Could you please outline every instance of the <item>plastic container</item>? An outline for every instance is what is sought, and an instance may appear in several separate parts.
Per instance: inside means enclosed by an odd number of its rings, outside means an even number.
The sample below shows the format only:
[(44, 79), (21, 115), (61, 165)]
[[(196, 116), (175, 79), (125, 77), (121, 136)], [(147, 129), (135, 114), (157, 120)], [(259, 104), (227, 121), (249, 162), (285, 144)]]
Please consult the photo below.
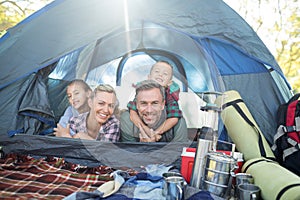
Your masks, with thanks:
[(196, 148), (190, 148), (184, 147), (181, 156), (182, 160), (181, 161), (181, 173), (182, 175), (185, 179), (187, 183), (190, 183), (192, 173), (193, 169), (194, 159), (196, 151)]

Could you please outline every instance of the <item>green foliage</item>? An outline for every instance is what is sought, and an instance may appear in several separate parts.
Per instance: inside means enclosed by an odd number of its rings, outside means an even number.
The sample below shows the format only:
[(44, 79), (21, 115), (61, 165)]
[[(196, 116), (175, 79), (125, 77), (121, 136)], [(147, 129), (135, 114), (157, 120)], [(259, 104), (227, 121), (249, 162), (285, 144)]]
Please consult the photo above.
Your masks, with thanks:
[(41, 5), (45, 5), (51, 1), (49, 0), (38, 0), (40, 1), (34, 0), (0, 0), (0, 37), (4, 34), (5, 34), (6, 30), (14, 26), (28, 16), (38, 9), (37, 4), (41, 3)]
[(223, 0), (240, 14), (257, 33), (269, 49), (271, 51), (293, 89), (294, 93), (300, 92), (300, 71), (299, 67), (300, 45), (300, 13), (299, 0), (288, 1), (284, 0), (270, 1), (272, 0)]
[[(291, 85), (292, 85), (294, 93), (299, 93), (300, 91), (300, 76), (299, 78), (300, 72), (299, 68), (300, 64), (300, 30), (299, 32), (300, 24), (300, 17), (297, 12), (296, 8), (291, 14), (287, 21), (289, 25), (287, 27), (289, 28), (284, 31), (285, 35), (285, 39), (281, 40), (281, 44), (277, 50), (277, 54), (276, 58), (284, 73)], [(279, 28), (281, 27), (276, 27)]]

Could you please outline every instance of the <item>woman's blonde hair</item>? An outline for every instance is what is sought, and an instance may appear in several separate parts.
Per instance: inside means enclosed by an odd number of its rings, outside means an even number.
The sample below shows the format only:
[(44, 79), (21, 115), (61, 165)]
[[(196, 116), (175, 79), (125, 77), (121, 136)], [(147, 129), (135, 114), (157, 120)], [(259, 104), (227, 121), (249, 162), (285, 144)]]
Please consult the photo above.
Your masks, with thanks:
[(114, 111), (114, 116), (115, 114), (118, 118), (120, 113), (119, 108), (119, 103), (115, 90), (111, 85), (107, 84), (101, 84), (99, 85), (95, 88), (93, 93), (91, 97), (91, 99), (92, 97), (93, 99), (96, 94), (96, 93), (101, 92), (113, 93), (115, 95), (116, 99)]

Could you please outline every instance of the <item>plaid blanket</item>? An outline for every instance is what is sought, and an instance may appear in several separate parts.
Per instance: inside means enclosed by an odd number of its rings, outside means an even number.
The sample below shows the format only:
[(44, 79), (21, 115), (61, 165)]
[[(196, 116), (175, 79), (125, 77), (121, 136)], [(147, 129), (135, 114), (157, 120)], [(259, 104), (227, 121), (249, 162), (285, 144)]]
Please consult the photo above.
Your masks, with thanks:
[[(61, 199), (75, 192), (83, 191), (90, 192), (95, 190), (104, 183), (114, 179), (110, 174), (116, 170), (106, 166), (102, 166), (90, 168), (67, 162), (62, 158), (51, 157), (43, 158), (34, 158), (34, 157), (16, 154), (9, 154), (4, 159), (0, 159), (0, 199)], [(136, 172), (128, 170), (128, 172), (133, 174)]]

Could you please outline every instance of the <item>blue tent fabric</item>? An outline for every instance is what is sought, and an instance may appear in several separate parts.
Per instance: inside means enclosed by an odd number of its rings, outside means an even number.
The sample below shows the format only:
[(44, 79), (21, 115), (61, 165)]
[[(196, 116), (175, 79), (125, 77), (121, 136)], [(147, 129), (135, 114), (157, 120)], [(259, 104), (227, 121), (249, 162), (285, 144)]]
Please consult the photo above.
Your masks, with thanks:
[[(38, 154), (48, 154), (81, 160), (77, 155), (84, 155), (84, 162), (90, 162), (86, 148), (91, 148), (94, 156), (98, 158), (101, 151), (101, 161), (110, 163), (110, 159), (115, 159), (112, 164), (129, 165), (126, 153), (117, 151), (107, 152), (101, 144), (98, 150), (92, 147), (93, 142), (84, 142), (77, 151), (65, 151), (78, 142), (70, 139), (38, 136), (51, 127), (39, 129), (41, 122), (36, 121), (39, 117), (27, 121), (22, 113), (29, 110), (42, 117), (50, 118), (50, 126), (57, 122), (68, 104), (65, 95), (65, 87), (70, 80), (77, 78), (85, 80), (93, 87), (100, 83), (108, 83), (115, 87), (130, 85), (134, 78), (146, 77), (152, 63), (160, 59), (168, 59), (175, 67), (174, 79), (179, 82), (182, 90), (199, 94), (208, 91), (223, 92), (229, 90), (235, 90), (239, 92), (269, 143), (273, 144), (273, 136), (276, 132), (276, 109), (292, 96), (289, 85), (280, 68), (273, 56), (254, 31), (239, 15), (221, 0), (189, 0), (188, 2), (179, 0), (131, 0), (127, 1), (117, 0), (104, 1), (94, 0), (85, 1), (59, 0), (51, 3), (10, 29), (0, 40), (0, 143), (6, 152), (11, 151)], [(141, 150), (163, 147), (158, 144), (139, 145), (136, 149)], [(165, 157), (173, 156), (175, 146), (163, 152)], [(120, 144), (126, 149), (131, 149), (133, 144)], [(182, 146), (178, 146), (175, 156), (179, 157)], [(225, 131), (220, 128), (222, 138), (226, 139)], [(24, 134), (9, 135), (10, 131)], [(23, 124), (31, 125), (27, 130)], [(118, 69), (122, 70), (118, 76)], [(117, 161), (123, 156), (122, 161)]]
[(213, 58), (221, 74), (225, 76), (232, 75), (246, 74), (257, 73), (265, 73), (269, 71), (260, 63), (239, 50), (232, 45), (220, 42), (216, 40), (203, 40), (202, 43), (203, 47), (205, 44), (205, 49), (208, 51)]
[[(276, 69), (281, 70), (274, 58), (248, 24), (223, 2), (219, 0), (207, 1), (191, 1), (187, 4), (180, 1), (169, 1), (161, 2), (157, 0), (146, 3), (132, 0), (128, 2), (128, 5), (124, 5), (123, 1), (117, 0), (99, 4), (95, 0), (87, 2), (77, 2), (75, 5), (71, 0), (59, 1), (55, 1), (15, 27), (11, 28), (8, 32), (1, 40), (1, 66), (5, 66), (9, 63), (13, 67), (23, 69), (9, 78), (1, 75), (0, 80), (4, 81), (0, 83), (1, 88), (6, 83), (10, 83), (21, 75), (27, 74), (33, 70), (41, 69), (39, 67), (48, 62), (50, 63), (58, 59), (61, 55), (65, 55), (70, 52), (93, 41), (94, 38), (106, 36), (109, 32), (124, 25), (124, 7), (127, 6), (128, 10), (128, 19), (132, 21), (141, 19), (145, 19), (171, 27), (175, 30), (185, 32), (191, 35), (201, 36), (211, 36), (231, 42), (240, 47), (249, 54), (264, 60)], [(35, 38), (37, 43), (31, 43), (30, 50), (27, 54), (36, 54), (33, 59), (27, 60), (19, 65), (21, 57), (16, 57), (13, 62), (4, 57), (19, 48), (26, 50), (27, 41), (35, 31), (39, 32), (43, 31), (45, 34)], [(99, 19), (109, 19), (96, 28), (92, 23), (81, 23), (85, 20), (92, 22), (96, 16), (99, 22)], [(117, 11), (118, 15), (113, 15), (106, 10), (110, 7)], [(47, 25), (52, 18), (56, 23), (56, 28)], [(49, 44), (44, 46), (45, 36), (49, 39)], [(37, 26), (40, 21), (47, 22)], [(19, 32), (28, 26), (28, 30)], [(64, 41), (64, 44), (56, 44), (60, 41)], [(67, 12), (64, 8), (68, 8), (71, 11)], [(3, 75), (7, 74), (8, 70), (5, 70)], [(75, 45), (72, 41), (78, 41)], [(81, 32), (85, 33), (78, 37)], [(89, 8), (88, 12), (84, 11)], [(17, 45), (12, 48), (13, 44)], [(235, 30), (235, 34), (231, 33)]]

